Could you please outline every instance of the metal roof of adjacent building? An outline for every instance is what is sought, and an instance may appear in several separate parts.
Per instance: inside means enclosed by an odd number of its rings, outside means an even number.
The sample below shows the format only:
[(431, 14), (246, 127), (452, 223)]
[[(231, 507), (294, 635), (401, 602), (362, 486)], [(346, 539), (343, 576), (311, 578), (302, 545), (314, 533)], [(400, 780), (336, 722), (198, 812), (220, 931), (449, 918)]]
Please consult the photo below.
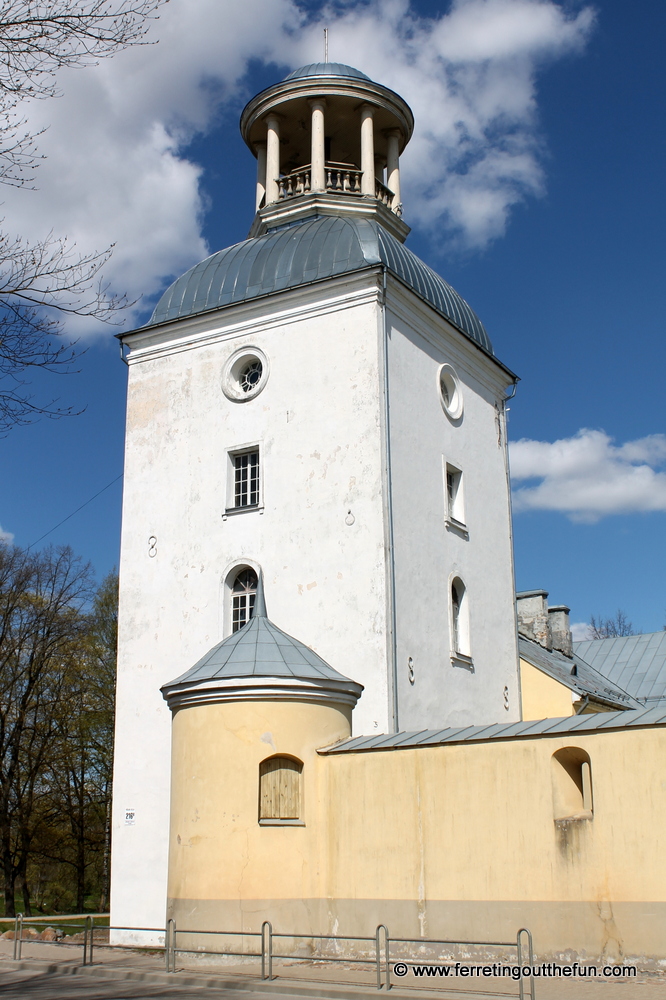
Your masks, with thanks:
[(570, 658), (556, 650), (548, 650), (532, 640), (519, 635), (519, 653), (521, 657), (565, 686), (581, 695), (621, 709), (643, 707), (636, 699), (595, 669), (578, 655)]
[(574, 644), (576, 655), (581, 657), (602, 675), (629, 693), (641, 704), (650, 705), (666, 704), (666, 631), (652, 633), (581, 641)]
[(372, 736), (355, 737), (322, 749), (318, 753), (329, 754), (383, 750), (395, 750), (473, 742), (554, 736), (599, 732), (666, 725), (666, 707), (639, 711), (633, 710), (597, 713), (532, 721), (483, 725)]
[(357, 217), (317, 216), (245, 241), (218, 252), (196, 265), (175, 281), (158, 302), (148, 326), (196, 315), (263, 296), (383, 264), (398, 279), (486, 352), (493, 356), (492, 345), (483, 325), (472, 309), (449, 284), (373, 219)]
[(293, 80), (319, 76), (334, 76), (367, 80), (371, 80), (368, 76), (362, 72), (348, 65), (339, 63), (323, 62), (325, 63), (316, 63), (307, 65), (293, 71), (286, 76), (283, 82)]

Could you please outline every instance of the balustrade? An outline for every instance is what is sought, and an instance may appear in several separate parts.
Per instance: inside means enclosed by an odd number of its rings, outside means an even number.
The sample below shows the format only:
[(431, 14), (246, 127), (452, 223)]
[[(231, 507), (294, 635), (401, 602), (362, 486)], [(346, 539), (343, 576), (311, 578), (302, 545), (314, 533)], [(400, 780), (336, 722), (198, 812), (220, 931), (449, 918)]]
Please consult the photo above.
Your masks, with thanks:
[[(325, 189), (327, 193), (357, 196), (362, 196), (362, 171), (351, 164), (341, 164), (330, 162), (325, 164)], [(311, 193), (311, 165), (307, 164), (292, 171), (280, 177), (277, 182), (279, 194), (279, 200), (283, 200), (304, 195)], [(394, 193), (382, 182), (375, 178), (375, 197), (390, 209), (394, 200)]]
[(375, 178), (375, 197), (389, 208), (391, 208), (393, 200), (393, 192), (381, 181)]
[(352, 165), (343, 164), (330, 163), (326, 165), (326, 190), (332, 192), (337, 193), (361, 195), (361, 171)]

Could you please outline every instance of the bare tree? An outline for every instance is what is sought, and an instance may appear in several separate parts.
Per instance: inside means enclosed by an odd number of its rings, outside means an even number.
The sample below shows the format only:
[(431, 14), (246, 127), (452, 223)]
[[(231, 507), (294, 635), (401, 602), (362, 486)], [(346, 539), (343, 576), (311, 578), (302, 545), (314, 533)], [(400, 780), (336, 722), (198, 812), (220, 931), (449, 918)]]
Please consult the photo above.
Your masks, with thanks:
[[(0, 433), (6, 433), (13, 425), (29, 422), (41, 415), (56, 417), (73, 412), (69, 407), (59, 406), (57, 400), (39, 401), (30, 395), (28, 374), (34, 368), (63, 373), (73, 372), (77, 351), (74, 343), (62, 341), (63, 321), (69, 313), (109, 322), (128, 302), (123, 296), (112, 296), (99, 279), (113, 247), (99, 253), (79, 255), (65, 240), (50, 235), (33, 244), (17, 236), (0, 234)], [(39, 161), (36, 136), (27, 131), (18, 110), (22, 101), (57, 96), (55, 72), (62, 67), (84, 67), (144, 39), (148, 21), (164, 0), (33, 0), (0, 0), (0, 182), (16, 186), (30, 185)]]
[(61, 707), (65, 702), (69, 676), (88, 630), (84, 608), (91, 596), (92, 585), (90, 570), (66, 548), (35, 554), (16, 547), (2, 545), (0, 549), (0, 860), (4, 879), (5, 915), (13, 915), (16, 888), (22, 893), (26, 912), (30, 912), (30, 896), (27, 879), (28, 865), (34, 840), (48, 813), (44, 806), (50, 796), (45, 774), (56, 743)]
[(590, 637), (593, 639), (599, 639), (613, 637), (628, 636), (636, 634), (633, 624), (628, 619), (626, 613), (618, 609), (613, 618), (605, 618), (592, 615), (589, 623)]

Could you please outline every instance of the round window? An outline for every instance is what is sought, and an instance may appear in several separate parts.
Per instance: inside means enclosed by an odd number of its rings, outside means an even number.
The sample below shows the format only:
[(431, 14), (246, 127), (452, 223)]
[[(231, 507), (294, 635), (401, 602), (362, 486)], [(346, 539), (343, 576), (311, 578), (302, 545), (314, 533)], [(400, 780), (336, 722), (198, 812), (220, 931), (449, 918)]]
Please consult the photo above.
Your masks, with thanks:
[(445, 411), (450, 418), (455, 420), (461, 417), (463, 410), (463, 403), (462, 392), (460, 382), (453, 368), (448, 364), (443, 364), (440, 368), (438, 374), (438, 386), (441, 403)]
[(224, 393), (227, 397), (235, 401), (244, 401), (257, 395), (265, 386), (268, 375), (268, 361), (263, 352), (256, 348), (242, 348), (234, 353), (226, 363), (222, 385)]

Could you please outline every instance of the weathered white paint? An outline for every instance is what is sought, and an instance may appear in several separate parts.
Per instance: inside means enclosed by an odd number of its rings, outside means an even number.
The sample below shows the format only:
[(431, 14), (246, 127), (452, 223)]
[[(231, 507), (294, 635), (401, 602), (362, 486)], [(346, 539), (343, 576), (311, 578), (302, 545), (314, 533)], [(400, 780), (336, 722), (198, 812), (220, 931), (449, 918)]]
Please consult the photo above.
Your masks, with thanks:
[[(313, 647), (332, 667), (366, 686), (353, 719), (355, 734), (389, 731), (392, 719), (394, 667), (397, 673), (400, 729), (510, 720), (519, 718), (509, 514), (502, 418), (494, 408), (508, 382), (504, 371), (389, 275), (387, 311), (383, 310), (382, 273), (378, 268), (129, 335), (129, 385), (122, 545), (112, 884), (112, 923), (123, 926), (162, 927), (165, 913), (169, 811), (170, 717), (159, 688), (186, 670), (225, 634), (226, 581), (235, 564), (263, 569), (269, 617), (284, 630)], [(260, 509), (226, 515), (230, 451), (254, 445), (261, 449), (263, 495)], [(270, 377), (263, 391), (241, 403), (222, 393), (222, 379), (229, 357), (243, 347), (260, 349), (270, 361)], [(462, 577), (469, 593), (473, 672), (451, 665), (448, 626), (448, 590), (451, 573)], [(463, 470), (468, 539), (446, 527), (443, 458)], [(437, 372), (444, 361), (454, 366), (464, 390), (464, 418), (451, 423), (438, 398)], [(135, 825), (123, 825), (125, 806), (136, 808)], [(413, 657), (416, 683), (409, 684), (406, 660)], [(503, 687), (509, 691), (509, 712), (504, 709)], [(386, 424), (386, 372), (390, 406)]]
[[(509, 488), (506, 472), (506, 441), (503, 406), (508, 381), (506, 372), (399, 283), (390, 281), (387, 309), (391, 446), (396, 578), (397, 671), (400, 730), (410, 730), (518, 720), (520, 716), (518, 684)], [(450, 586), (456, 576), (464, 582), (469, 621), (471, 665), (452, 662)], [(463, 411), (458, 421), (449, 419), (437, 394), (440, 365), (450, 364), (458, 376), (463, 396)], [(445, 468), (447, 463), (462, 471), (465, 531), (447, 521)], [(408, 677), (411, 656), (414, 683)]]

